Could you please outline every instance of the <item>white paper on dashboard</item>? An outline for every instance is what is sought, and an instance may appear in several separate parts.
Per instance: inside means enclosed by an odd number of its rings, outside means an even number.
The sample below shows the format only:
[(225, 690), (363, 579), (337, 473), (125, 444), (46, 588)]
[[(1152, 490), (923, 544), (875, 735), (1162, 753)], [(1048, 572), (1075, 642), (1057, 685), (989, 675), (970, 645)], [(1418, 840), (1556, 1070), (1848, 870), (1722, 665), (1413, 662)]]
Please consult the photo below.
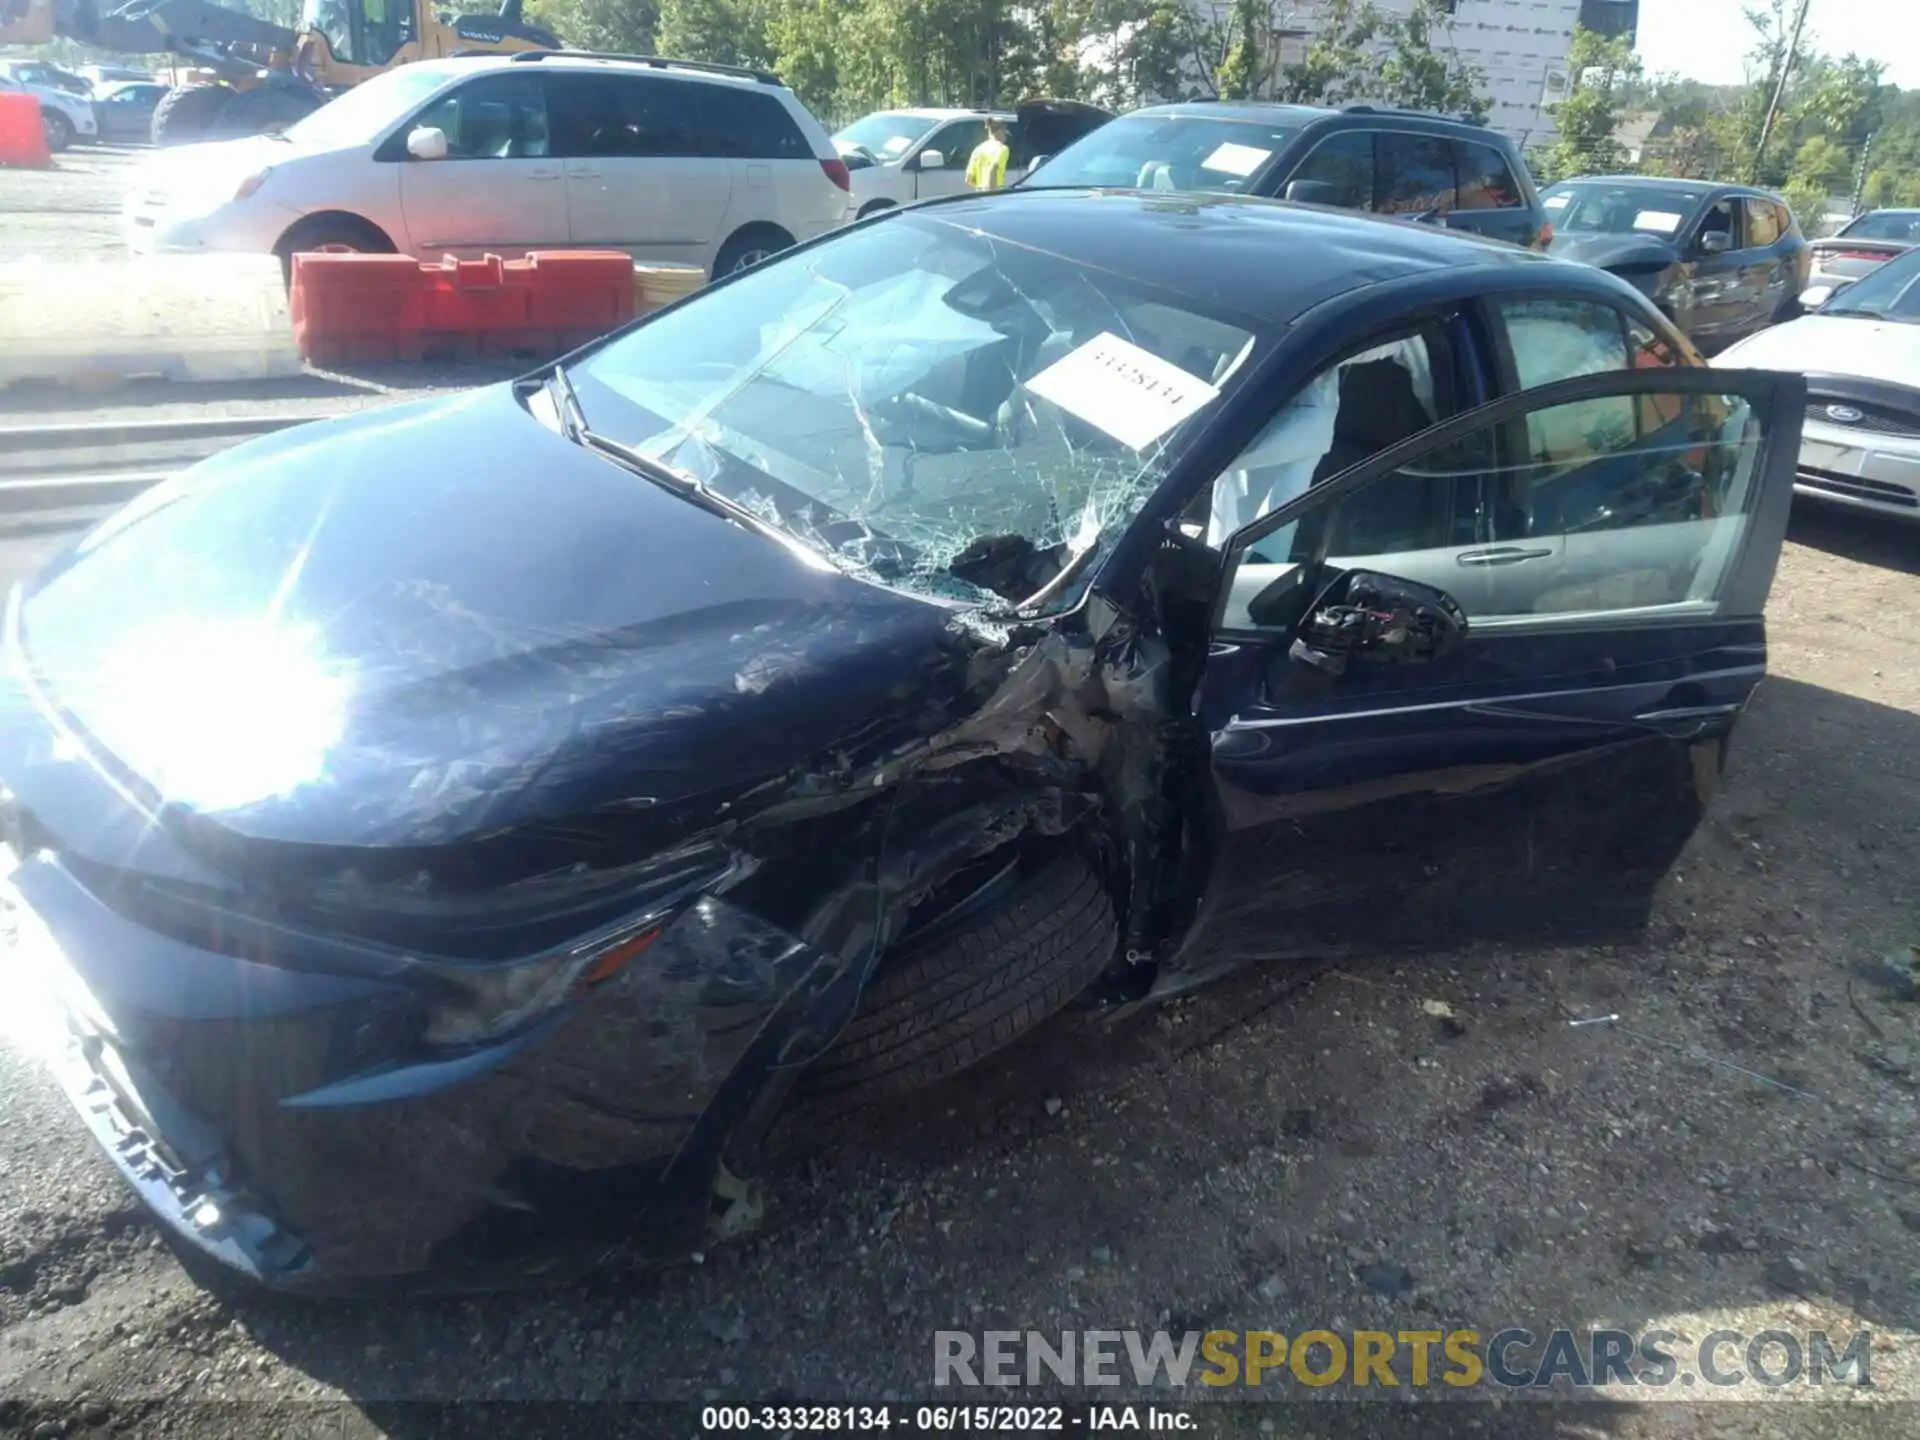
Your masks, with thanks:
[(1135, 449), (1143, 449), (1200, 410), (1220, 393), (1214, 386), (1110, 332), (1103, 332), (1033, 377), (1025, 388)]
[(1202, 168), (1244, 177), (1252, 174), (1271, 157), (1272, 152), (1265, 149), (1228, 142), (1220, 145), (1201, 162)]

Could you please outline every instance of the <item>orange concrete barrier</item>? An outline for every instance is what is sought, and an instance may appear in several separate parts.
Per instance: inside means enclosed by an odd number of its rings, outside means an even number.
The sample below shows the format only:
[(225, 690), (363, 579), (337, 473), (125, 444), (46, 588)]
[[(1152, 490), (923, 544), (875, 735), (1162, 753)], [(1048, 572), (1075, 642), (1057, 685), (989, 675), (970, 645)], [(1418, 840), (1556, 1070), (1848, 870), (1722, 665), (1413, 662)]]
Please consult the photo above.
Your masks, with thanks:
[(35, 96), (24, 92), (0, 91), (0, 165), (43, 168), (52, 166), (52, 156), (47, 143), (40, 103)]
[(635, 312), (633, 265), (624, 251), (550, 251), (509, 262), (493, 254), (478, 260), (425, 262), (404, 256), (322, 252), (295, 255), (290, 301), (295, 342), (303, 359), (320, 364), (483, 354), (557, 355), (632, 320)]

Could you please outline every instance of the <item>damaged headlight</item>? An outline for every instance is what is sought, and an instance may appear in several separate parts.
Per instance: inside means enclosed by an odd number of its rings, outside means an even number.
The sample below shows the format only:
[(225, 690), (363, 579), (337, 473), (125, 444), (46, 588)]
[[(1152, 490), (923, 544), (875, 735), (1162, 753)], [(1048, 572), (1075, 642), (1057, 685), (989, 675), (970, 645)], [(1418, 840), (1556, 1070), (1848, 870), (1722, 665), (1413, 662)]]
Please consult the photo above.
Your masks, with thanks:
[(705, 845), (658, 857), (623, 873), (625, 903), (617, 918), (542, 952), (497, 963), (416, 958), (415, 969), (429, 986), (428, 1016), (420, 1038), (437, 1047), (464, 1047), (489, 1041), (517, 1030), (617, 976), (631, 962), (646, 951), (687, 905), (742, 871), (742, 859), (719, 846)]
[(475, 1045), (512, 1032), (616, 976), (664, 932), (679, 907), (672, 906), (665, 915), (654, 910), (559, 952), (522, 961), (486, 966), (423, 966), (435, 984), (422, 1037), (430, 1045), (453, 1048)]

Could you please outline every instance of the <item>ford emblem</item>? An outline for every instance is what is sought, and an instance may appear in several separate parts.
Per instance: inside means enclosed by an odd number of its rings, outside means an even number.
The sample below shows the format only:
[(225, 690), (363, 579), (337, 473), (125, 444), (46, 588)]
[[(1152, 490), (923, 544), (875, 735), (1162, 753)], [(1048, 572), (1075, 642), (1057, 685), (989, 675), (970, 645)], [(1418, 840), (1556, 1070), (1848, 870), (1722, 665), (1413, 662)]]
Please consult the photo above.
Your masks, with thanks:
[(1860, 423), (1864, 418), (1864, 412), (1857, 408), (1841, 404), (1830, 404), (1825, 407), (1825, 412), (1828, 418), (1838, 423), (1851, 425)]

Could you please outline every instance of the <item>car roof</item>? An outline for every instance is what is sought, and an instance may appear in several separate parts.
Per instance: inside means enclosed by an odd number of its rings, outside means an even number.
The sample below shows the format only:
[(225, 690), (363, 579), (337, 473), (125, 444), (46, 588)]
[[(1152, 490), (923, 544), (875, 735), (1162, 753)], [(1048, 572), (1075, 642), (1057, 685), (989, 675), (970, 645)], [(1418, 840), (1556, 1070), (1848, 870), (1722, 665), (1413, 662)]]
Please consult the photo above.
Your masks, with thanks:
[(1299, 125), (1341, 113), (1323, 107), (1260, 101), (1188, 101), (1149, 106), (1130, 111), (1117, 118), (1160, 117), (1199, 118), (1269, 124), (1281, 123)]
[(1240, 195), (1157, 191), (1019, 188), (920, 204), (902, 214), (952, 223), (991, 237), (1136, 280), (1219, 307), (1285, 324), (1339, 294), (1427, 273), (1531, 266), (1585, 273), (1588, 268), (1464, 232), (1356, 213)]
[(1780, 197), (1758, 187), (1705, 180), (1635, 175), (1609, 175), (1575, 175), (1557, 183), (1552, 188), (1567, 184), (1604, 184), (1609, 186), (1671, 192), (1681, 190), (1718, 195), (1746, 195), (1777, 201)]
[(1506, 141), (1505, 137), (1483, 125), (1435, 113), (1380, 105), (1357, 104), (1341, 108), (1256, 100), (1198, 100), (1143, 107), (1120, 117), (1151, 116), (1237, 121), (1264, 125), (1323, 126), (1348, 119), (1356, 125), (1376, 126), (1383, 121), (1433, 127)]
[(1011, 119), (1013, 113), (1004, 111), (970, 108), (942, 107), (897, 107), (874, 113), (902, 114), (939, 121), (959, 119), (1000, 117)]

